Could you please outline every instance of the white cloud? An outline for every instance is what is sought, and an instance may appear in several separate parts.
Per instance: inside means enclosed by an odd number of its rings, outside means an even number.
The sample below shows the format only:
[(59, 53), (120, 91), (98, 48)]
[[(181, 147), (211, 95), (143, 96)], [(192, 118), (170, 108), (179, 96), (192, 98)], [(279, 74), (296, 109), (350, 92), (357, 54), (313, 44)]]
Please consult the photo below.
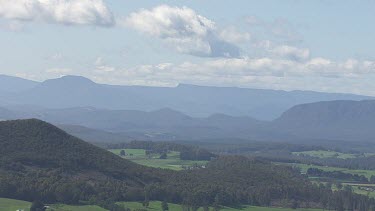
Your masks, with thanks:
[(50, 73), (63, 75), (65, 74), (72, 73), (72, 69), (66, 68), (52, 68), (45, 70), (46, 73)]
[(97, 57), (94, 63), (95, 67), (95, 71), (100, 72), (112, 72), (116, 70), (116, 68), (108, 65), (106, 63), (102, 57)]
[(97, 57), (94, 63), (96, 65), (94, 66), (99, 66), (104, 65), (104, 61), (102, 57)]
[(109, 26), (114, 24), (114, 19), (111, 12), (102, 0), (0, 0), (0, 17), (11, 20), (30, 21), (41, 21), (49, 23), (56, 23), (68, 25), (92, 25)]
[(61, 53), (60, 52), (56, 52), (56, 53), (49, 55), (46, 57), (46, 60), (51, 61), (60, 61), (64, 60), (64, 55)]
[[(349, 80), (354, 81), (361, 77), (366, 77), (369, 75), (375, 75), (375, 62), (371, 61), (362, 61), (350, 59), (340, 62), (336, 62), (323, 58), (314, 58), (303, 61), (298, 61), (286, 59), (278, 59), (267, 57), (259, 58), (222, 58), (206, 61), (199, 63), (185, 62), (178, 64), (168, 63), (164, 63), (149, 65), (141, 65), (131, 68), (118, 68), (112, 67), (111, 72), (101, 71), (96, 71), (95, 78), (100, 81), (115, 84), (142, 85), (173, 86), (179, 83), (186, 83), (225, 86), (255, 87), (268, 88), (293, 89), (304, 89), (321, 90), (325, 87), (332, 85), (332, 80), (338, 80), (342, 81)], [(321, 83), (315, 87), (311, 84), (306, 84), (306, 80), (318, 80), (326, 84)]]
[(29, 75), (28, 73), (28, 78), (35, 80), (39, 80), (41, 77), (41, 75), (47, 75), (51, 78), (61, 77), (66, 75), (73, 74), (74, 74), (74, 71), (72, 69), (68, 68), (62, 68), (59, 67), (55, 68), (49, 68), (41, 72), (41, 74), (37, 75)]
[(310, 53), (309, 49), (305, 48), (299, 48), (292, 46), (285, 45), (281, 45), (271, 49), (269, 51), (277, 56), (293, 60), (301, 61), (306, 60), (310, 57)]
[(247, 42), (251, 40), (251, 36), (250, 33), (246, 32), (240, 32), (234, 27), (227, 27), (229, 28), (225, 28), (220, 31), (219, 32), (219, 37), (222, 39), (232, 43), (239, 43)]
[[(131, 14), (123, 20), (123, 24), (144, 33), (161, 39), (181, 53), (184, 53), (198, 56), (215, 57), (238, 57), (240, 53), (239, 48), (229, 40), (224, 40), (224, 36), (220, 36), (214, 22), (205, 17), (198, 14), (192, 9), (185, 7), (173, 7), (166, 5), (162, 5), (149, 10), (143, 9), (137, 12)], [(232, 34), (230, 38), (234, 38)]]
[(115, 71), (115, 68), (110, 66), (104, 65), (100, 66), (97, 66), (96, 69), (97, 70), (104, 72), (111, 72)]
[(105, 62), (102, 58), (98, 57), (93, 63), (93, 68), (78, 70), (59, 68), (48, 69), (41, 74), (35, 75), (28, 74), (23, 77), (39, 80), (73, 73), (83, 75), (101, 83), (132, 85), (161, 86), (175, 86), (180, 83), (221, 86), (233, 86), (272, 89), (293, 90), (313, 90), (318, 91), (341, 92), (375, 95), (375, 85), (372, 83), (375, 78), (375, 61), (365, 60), (349, 59), (341, 61), (335, 61), (325, 58), (318, 57), (300, 61), (279, 58), (265, 57), (252, 58), (248, 57), (242, 58), (218, 58), (201, 62), (166, 63), (148, 64), (127, 68), (112, 66)]

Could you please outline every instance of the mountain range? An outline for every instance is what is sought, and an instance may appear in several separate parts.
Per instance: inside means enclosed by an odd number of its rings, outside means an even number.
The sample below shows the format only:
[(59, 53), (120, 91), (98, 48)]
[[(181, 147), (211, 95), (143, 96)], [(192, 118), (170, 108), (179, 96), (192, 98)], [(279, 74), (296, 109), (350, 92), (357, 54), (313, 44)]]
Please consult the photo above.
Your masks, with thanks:
[[(375, 133), (371, 126), (375, 124), (375, 102), (371, 97), (342, 94), (335, 94), (299, 91), (292, 92), (235, 88), (205, 87), (190, 85), (182, 85), (173, 88), (159, 87), (117, 86), (98, 84), (82, 77), (70, 76), (45, 81), (41, 83), (5, 76), (0, 76), (0, 81), (10, 80), (9, 83), (0, 84), (0, 92), (7, 103), (0, 104), (0, 120), (37, 118), (54, 124), (66, 131), (89, 142), (122, 142), (132, 140), (216, 140), (220, 139), (237, 140), (286, 141), (297, 142), (341, 140), (350, 141), (375, 141)], [(22, 84), (19, 89), (11, 90), (9, 84), (12, 80)], [(255, 118), (246, 115), (256, 110), (259, 118)], [(314, 101), (318, 102), (295, 104), (299, 102)], [(347, 98), (350, 100), (336, 100), (341, 98)], [(273, 115), (269, 116), (261, 114), (268, 113)], [(272, 116), (272, 120), (257, 120), (268, 119)], [(275, 115), (280, 112), (279, 118)], [(331, 101), (318, 101), (327, 99)], [(282, 113), (280, 107), (285, 109)], [(292, 107), (287, 109), (287, 104)]]
[(70, 133), (90, 142), (122, 142), (134, 139), (149, 140), (189, 140), (206, 139), (229, 138), (243, 138), (248, 139), (253, 137), (251, 133), (256, 134), (254, 138), (269, 137), (268, 133), (261, 133), (260, 126), (266, 123), (249, 117), (235, 117), (222, 114), (215, 114), (208, 117), (202, 118), (191, 117), (180, 112), (169, 109), (162, 109), (150, 112), (131, 110), (112, 110), (98, 109), (90, 107), (82, 107), (62, 109), (47, 109), (35, 107), (22, 106), (20, 107), (6, 108), (0, 109), (0, 119), (21, 119), (38, 118), (56, 125)]
[(116, 110), (129, 110), (152, 111), (167, 108), (173, 109), (194, 117), (206, 117), (213, 114), (220, 113), (233, 116), (249, 116), (261, 120), (273, 120), (280, 116), (283, 112), (291, 107), (299, 104), (316, 102), (320, 101), (343, 100), (354, 100), (373, 99), (373, 97), (348, 94), (325, 93), (308, 91), (289, 91), (258, 89), (227, 87), (212, 87), (181, 84), (176, 87), (121, 86), (115, 85), (99, 84), (80, 76), (65, 76), (60, 78), (47, 80), (43, 82), (36, 82), (18, 78), (0, 75), (0, 106), (9, 105), (30, 105), (51, 108), (92, 107), (103, 109)]
[(131, 110), (114, 110), (98, 109), (90, 107), (83, 107), (60, 109), (48, 109), (37, 107), (22, 106), (10, 108), (0, 108), (0, 120), (38, 118), (53, 123), (67, 132), (90, 142), (121, 142), (133, 140), (161, 140), (168, 141), (211, 140), (244, 140), (301, 142), (316, 141), (335, 141), (339, 140), (352, 141), (375, 141), (375, 132), (372, 128), (375, 123), (375, 100), (365, 100), (363, 101), (327, 101), (297, 105), (287, 110), (278, 119), (271, 121), (262, 121), (246, 116), (238, 117), (221, 114), (216, 114), (203, 118), (192, 117), (171, 109), (162, 109), (150, 112)]

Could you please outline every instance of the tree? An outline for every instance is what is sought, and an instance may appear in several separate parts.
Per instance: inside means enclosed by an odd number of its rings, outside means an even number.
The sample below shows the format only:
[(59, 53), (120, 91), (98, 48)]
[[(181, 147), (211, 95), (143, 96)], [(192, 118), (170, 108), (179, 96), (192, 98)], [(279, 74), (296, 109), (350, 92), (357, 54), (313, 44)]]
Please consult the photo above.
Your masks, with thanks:
[(166, 153), (162, 153), (160, 156), (160, 159), (167, 159), (167, 154)]
[(344, 188), (345, 191), (352, 192), (353, 190), (351, 186), (350, 185), (346, 185)]
[(144, 207), (148, 207), (149, 205), (150, 200), (149, 195), (150, 197), (150, 191), (149, 187), (145, 187), (144, 194), (145, 194), (143, 204)]
[(33, 202), (31, 206), (30, 211), (44, 211), (45, 209), (45, 205), (41, 202), (38, 200), (37, 200)]
[(342, 183), (338, 182), (334, 185), (340, 190), (344, 187), (343, 186)]
[(375, 176), (373, 176), (375, 175), (371, 176), (370, 181), (370, 183), (375, 183)]
[(168, 203), (164, 200), (161, 205), (162, 211), (168, 211), (169, 209)]
[(327, 182), (325, 186), (326, 186), (327, 189), (332, 189), (332, 183), (331, 182)]
[(126, 154), (125, 150), (121, 150), (120, 152), (120, 156), (126, 156)]
[(216, 195), (213, 205), (213, 210), (215, 211), (219, 211), (220, 210), (220, 206), (219, 197), (220, 196)]
[(143, 203), (142, 204), (143, 207), (148, 207), (149, 205), (149, 200), (145, 199)]

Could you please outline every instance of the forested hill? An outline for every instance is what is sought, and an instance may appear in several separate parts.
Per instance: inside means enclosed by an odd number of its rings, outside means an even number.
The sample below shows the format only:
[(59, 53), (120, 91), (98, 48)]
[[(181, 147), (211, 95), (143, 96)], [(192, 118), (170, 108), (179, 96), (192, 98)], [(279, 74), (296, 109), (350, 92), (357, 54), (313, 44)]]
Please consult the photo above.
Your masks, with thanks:
[[(210, 162), (206, 168), (192, 170), (174, 171), (146, 167), (133, 163), (104, 150), (84, 142), (43, 121), (32, 119), (0, 122), (0, 197), (21, 199), (31, 201), (36, 199), (52, 203), (57, 202), (71, 204), (76, 204), (83, 201), (104, 206), (111, 210), (121, 210), (112, 202), (119, 201), (134, 201), (165, 200), (183, 205), (192, 208), (217, 205), (235, 205), (244, 204), (268, 206), (301, 207), (323, 207), (332, 209), (347, 208), (362, 208), (359, 210), (371, 210), (375, 205), (374, 200), (348, 191), (342, 191), (332, 192), (330, 188), (313, 185), (297, 171), (289, 167), (274, 165), (265, 161), (249, 159), (244, 157), (220, 157)], [(351, 202), (343, 204), (343, 200)]]
[(128, 179), (132, 179), (134, 169), (138, 168), (139, 166), (129, 161), (120, 158), (107, 151), (98, 148), (72, 136), (52, 125), (36, 119), (31, 119), (27, 120), (5, 121), (0, 122), (0, 152), (2, 161), (8, 161), (9, 163), (30, 164), (35, 167), (56, 168), (63, 167), (70, 171), (76, 170), (78, 171), (91, 170), (95, 170), (107, 173), (114, 174), (126, 173), (123, 177)]
[[(121, 158), (107, 151), (94, 146), (72, 136), (54, 126), (39, 120), (34, 119), (26, 120), (4, 121), (0, 123), (0, 196), (9, 197), (14, 197), (30, 201), (36, 198), (40, 198), (48, 202), (59, 201), (71, 203), (77, 202), (85, 194), (90, 193), (93, 195), (100, 194), (110, 194), (114, 189), (130, 194), (127, 197), (134, 199), (140, 195), (146, 183), (160, 182), (160, 177), (157, 169), (147, 168)], [(132, 186), (132, 192), (127, 189)], [(78, 191), (81, 193), (74, 193)]]
[(354, 101), (344, 100), (340, 100), (338, 101), (329, 101), (305, 104), (295, 106), (283, 113), (281, 117), (274, 121), (273, 125), (278, 129), (302, 138), (307, 138), (339, 140), (373, 141), (375, 136), (374, 126), (375, 122), (375, 100)]

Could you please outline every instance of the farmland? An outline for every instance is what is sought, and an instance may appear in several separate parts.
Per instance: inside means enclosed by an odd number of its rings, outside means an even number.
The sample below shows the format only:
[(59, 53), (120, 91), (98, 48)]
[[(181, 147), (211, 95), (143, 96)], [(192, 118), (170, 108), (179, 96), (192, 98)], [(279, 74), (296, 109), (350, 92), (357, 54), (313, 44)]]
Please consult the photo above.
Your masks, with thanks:
[(338, 158), (343, 159), (354, 158), (358, 156), (359, 155), (354, 154), (337, 152), (333, 151), (323, 150), (313, 150), (311, 151), (297, 152), (293, 152), (293, 154), (298, 155), (308, 155), (313, 157), (324, 158)]
[[(241, 206), (239, 207), (222, 207), (221, 211), (291, 211), (296, 209), (282, 208), (261, 207), (255, 206)], [(132, 209), (137, 209), (144, 208), (141, 203), (135, 202), (125, 202), (121, 203), (118, 203)], [(162, 211), (161, 208), (161, 202), (157, 201), (153, 201), (146, 210), (149, 211)], [(169, 210), (174, 211), (181, 211), (183, 210), (181, 206), (176, 204), (168, 204), (169, 208)], [(317, 211), (322, 209), (299, 209), (297, 210), (304, 211)], [(203, 211), (202, 207), (197, 211)]]
[(161, 168), (175, 170), (181, 170), (185, 168), (183, 167), (189, 167), (197, 165), (197, 166), (201, 166), (207, 164), (207, 161), (199, 161), (181, 160), (179, 156), (179, 152), (173, 151), (169, 151), (167, 154), (167, 158), (165, 159), (160, 159), (160, 154), (154, 154), (146, 155), (146, 151), (143, 149), (112, 149), (108, 151), (110, 151), (115, 154), (120, 156), (120, 154), (121, 150), (125, 150), (126, 154), (123, 158), (127, 159), (139, 164), (151, 167), (157, 168)]
[(301, 169), (301, 173), (305, 174), (309, 168), (315, 168), (330, 172), (335, 171), (340, 171), (344, 173), (348, 173), (353, 174), (363, 175), (369, 179), (371, 176), (375, 176), (375, 170), (358, 170), (343, 168), (334, 167), (326, 166), (311, 165), (305, 164), (300, 164), (295, 163), (287, 165), (291, 165)]
[(23, 209), (24, 211), (28, 211), (30, 206), (31, 206), (31, 203), (29, 202), (17, 200), (2, 198), (0, 198), (0, 211), (14, 211), (19, 209)]
[[(299, 164), (293, 163), (295, 164), (289, 164), (287, 165), (291, 165), (300, 169), (302, 174), (306, 174), (307, 170), (310, 168), (314, 168), (321, 169), (321, 170), (329, 172), (338, 171), (345, 173), (355, 174), (362, 175), (368, 178), (368, 180), (371, 176), (375, 176), (375, 170), (354, 170), (345, 168), (341, 168), (325, 166), (311, 165), (303, 164)], [(353, 191), (354, 192), (358, 194), (366, 195), (370, 197), (375, 198), (375, 184), (367, 184), (352, 182), (341, 181), (333, 178), (332, 182), (340, 182), (345, 186), (351, 186)], [(322, 182), (322, 178), (318, 177), (309, 177), (313, 182), (321, 183), (325, 183), (327, 182)], [(337, 190), (337, 186), (333, 185), (333, 190)]]
[[(0, 211), (14, 211), (20, 209), (24, 209), (22, 210), (28, 211), (31, 204), (30, 202), (1, 198), (0, 199)], [(74, 206), (59, 204), (52, 205), (48, 205), (51, 207), (46, 211), (108, 211), (105, 209), (101, 208), (97, 206), (90, 205), (84, 206)], [(296, 209), (280, 208), (259, 207), (253, 206), (242, 206), (240, 207), (232, 208), (228, 207), (224, 207), (220, 210), (223, 211), (280, 211), (291, 211)], [(137, 202), (119, 202), (118, 204), (133, 210), (144, 208), (141, 203)], [(161, 202), (157, 201), (152, 201), (146, 210), (149, 211), (161, 211)], [(182, 211), (182, 207), (177, 204), (168, 203), (169, 210), (174, 211)], [(321, 209), (298, 209), (304, 211), (317, 211)], [(199, 209), (201, 211), (204, 209)]]

